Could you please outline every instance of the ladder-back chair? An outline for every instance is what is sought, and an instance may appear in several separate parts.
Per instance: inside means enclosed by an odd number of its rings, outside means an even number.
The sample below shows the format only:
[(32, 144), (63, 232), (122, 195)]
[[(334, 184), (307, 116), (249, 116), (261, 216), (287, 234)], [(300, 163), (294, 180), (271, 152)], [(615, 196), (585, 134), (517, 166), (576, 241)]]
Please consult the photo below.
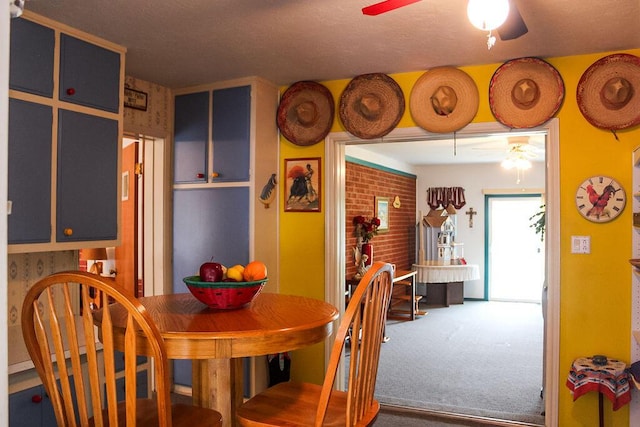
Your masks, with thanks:
[[(267, 389), (248, 400), (237, 410), (237, 420), (240, 426), (368, 426), (375, 420), (379, 411), (379, 402), (374, 399), (374, 393), (386, 315), (391, 295), (393, 274), (392, 265), (376, 261), (362, 278), (351, 297), (337, 331), (323, 385), (294, 382), (284, 382)], [(349, 361), (348, 387), (347, 391), (338, 391), (333, 388), (342, 352), (349, 337), (350, 352)]]
[[(115, 284), (113, 280), (89, 273), (77, 271), (57, 273), (40, 280), (29, 289), (22, 306), (22, 331), (27, 349), (53, 406), (58, 426), (164, 426), (222, 426), (221, 414), (214, 410), (179, 404), (171, 406), (168, 361), (163, 339), (145, 308), (131, 293)], [(120, 304), (127, 312), (127, 328), (122, 349), (124, 360), (125, 401), (117, 401), (114, 342), (110, 320), (111, 303)], [(153, 358), (153, 371), (155, 382), (155, 399), (141, 399), (136, 396), (137, 353), (136, 342), (146, 339), (150, 354), (145, 355)], [(95, 326), (93, 308), (91, 304), (90, 287), (102, 297), (102, 315), (101, 326)]]

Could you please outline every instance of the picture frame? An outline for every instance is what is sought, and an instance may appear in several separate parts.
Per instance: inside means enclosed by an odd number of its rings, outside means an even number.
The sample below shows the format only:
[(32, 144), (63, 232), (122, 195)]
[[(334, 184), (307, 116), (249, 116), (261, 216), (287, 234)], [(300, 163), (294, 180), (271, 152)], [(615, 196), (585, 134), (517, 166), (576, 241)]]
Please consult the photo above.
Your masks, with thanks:
[(285, 212), (321, 212), (321, 157), (315, 157), (313, 158), (299, 158), (285, 159), (284, 208)]
[(389, 209), (390, 203), (388, 197), (383, 197), (375, 196), (375, 215), (380, 221), (380, 225), (377, 230), (380, 232), (385, 232), (389, 231), (390, 227), (389, 220)]
[(148, 94), (147, 93), (129, 88), (124, 88), (124, 107), (135, 109), (143, 111), (147, 111)]

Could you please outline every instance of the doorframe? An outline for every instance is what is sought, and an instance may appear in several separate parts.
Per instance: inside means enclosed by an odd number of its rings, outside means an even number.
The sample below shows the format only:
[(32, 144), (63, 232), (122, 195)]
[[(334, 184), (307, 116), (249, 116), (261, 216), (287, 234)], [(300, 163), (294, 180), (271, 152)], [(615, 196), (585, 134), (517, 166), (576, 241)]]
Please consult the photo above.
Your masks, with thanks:
[[(346, 261), (345, 246), (345, 236), (346, 224), (344, 204), (345, 196), (345, 146), (365, 143), (400, 142), (443, 139), (443, 135), (428, 132), (418, 127), (395, 129), (383, 138), (364, 141), (346, 132), (332, 132), (325, 138), (325, 187), (327, 191), (325, 217), (325, 299), (339, 308), (342, 314), (344, 308), (344, 282)], [(546, 313), (547, 323), (545, 349), (545, 424), (550, 427), (558, 427), (559, 366), (560, 262), (560, 188), (559, 165), (559, 119), (553, 118), (544, 125), (527, 131), (541, 131), (547, 133), (545, 162), (546, 166), (545, 178), (546, 210), (546, 230), (545, 234), (548, 298)], [(466, 136), (507, 133), (513, 130), (496, 122), (473, 123), (458, 131), (457, 136)], [(345, 390), (344, 367), (343, 365), (337, 379), (337, 388)], [(331, 346), (325, 346), (325, 361), (329, 360)]]

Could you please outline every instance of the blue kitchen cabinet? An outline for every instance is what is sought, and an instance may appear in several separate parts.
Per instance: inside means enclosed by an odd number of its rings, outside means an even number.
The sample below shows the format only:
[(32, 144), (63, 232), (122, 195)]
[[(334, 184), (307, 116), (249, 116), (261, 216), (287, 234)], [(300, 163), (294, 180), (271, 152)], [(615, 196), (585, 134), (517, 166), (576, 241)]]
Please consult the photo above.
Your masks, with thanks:
[[(249, 187), (230, 188), (174, 189), (173, 282), (173, 293), (189, 292), (182, 279), (188, 276), (197, 275), (201, 264), (211, 259), (224, 265), (246, 264), (249, 260)], [(174, 360), (174, 380), (176, 384), (191, 386), (191, 362), (187, 360)]]
[(9, 427), (33, 427), (37, 426), (48, 427), (56, 425), (56, 420), (52, 405), (43, 385), (38, 385), (9, 395)]
[(213, 125), (213, 172), (218, 176), (213, 180), (217, 182), (227, 182), (248, 181), (250, 168), (250, 130), (251, 108), (251, 86), (246, 86), (237, 87), (214, 90), (213, 95), (212, 121)]
[[(35, 14), (11, 20), (9, 150), (9, 200), (12, 211), (8, 221), (9, 249), (10, 253), (87, 248), (86, 242), (99, 242), (104, 247), (117, 245), (119, 236), (120, 146), (122, 127), (122, 95), (124, 88), (121, 73), (125, 49), (42, 18)], [(54, 64), (59, 65), (59, 72), (54, 72)]]
[(59, 100), (116, 113), (119, 111), (121, 99), (120, 84), (120, 65), (121, 57), (119, 53), (109, 50), (66, 34), (60, 34), (60, 67)]
[(51, 169), (52, 157), (51, 138), (53, 114), (50, 106), (10, 98), (9, 105), (9, 148), (8, 179), (9, 183), (8, 196), (11, 203), (11, 213), (8, 217), (8, 244), (49, 242), (51, 237)]
[[(251, 85), (239, 86), (178, 95), (175, 99), (175, 127), (174, 168), (174, 196), (173, 273), (174, 293), (189, 292), (181, 278), (197, 275), (201, 264), (212, 259), (224, 265), (245, 264), (249, 262), (249, 228), (250, 194), (249, 180), (251, 139)], [(176, 360), (174, 364), (174, 381), (178, 384), (191, 386), (191, 361)], [(237, 183), (228, 188), (225, 183)]]
[(208, 179), (208, 160), (209, 146), (208, 142), (209, 124), (209, 107), (210, 101), (209, 91), (175, 96), (174, 146), (174, 183), (206, 183)]
[(55, 34), (53, 29), (22, 18), (11, 19), (10, 30), (11, 37), (10, 42), (10, 61), (9, 88), (49, 98), (53, 98), (53, 74)]
[(118, 157), (120, 150), (118, 135), (118, 124), (116, 120), (60, 109), (59, 114), (58, 132), (57, 195), (57, 215), (56, 242), (76, 241), (113, 240), (117, 239), (118, 189), (119, 174), (118, 169)]
[(250, 161), (251, 86), (241, 86), (179, 95), (175, 96), (174, 183), (241, 182), (249, 181)]
[[(276, 112), (279, 95), (278, 87), (259, 78), (253, 77), (177, 91), (175, 98), (173, 216), (173, 293), (189, 292), (182, 279), (188, 276), (198, 275), (200, 264), (212, 260), (227, 266), (260, 260), (269, 265), (270, 285), (275, 292), (278, 280), (277, 244), (277, 200), (268, 209), (257, 200), (266, 181), (278, 172), (279, 158)], [(244, 363), (244, 396), (266, 387), (263, 359), (245, 358)], [(173, 360), (174, 381), (176, 385), (190, 387), (192, 383), (192, 363), (188, 360)]]

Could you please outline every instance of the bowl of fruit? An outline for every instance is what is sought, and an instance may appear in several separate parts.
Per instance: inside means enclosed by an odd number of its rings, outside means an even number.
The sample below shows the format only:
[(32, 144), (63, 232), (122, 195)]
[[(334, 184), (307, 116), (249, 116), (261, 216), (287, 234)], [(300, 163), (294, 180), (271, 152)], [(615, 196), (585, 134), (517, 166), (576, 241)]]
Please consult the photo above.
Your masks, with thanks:
[(201, 265), (199, 275), (182, 278), (187, 287), (194, 297), (211, 308), (218, 309), (238, 309), (251, 302), (260, 292), (268, 280), (266, 265), (259, 261), (252, 261), (245, 266), (238, 264), (228, 268), (221, 264), (211, 261)]

